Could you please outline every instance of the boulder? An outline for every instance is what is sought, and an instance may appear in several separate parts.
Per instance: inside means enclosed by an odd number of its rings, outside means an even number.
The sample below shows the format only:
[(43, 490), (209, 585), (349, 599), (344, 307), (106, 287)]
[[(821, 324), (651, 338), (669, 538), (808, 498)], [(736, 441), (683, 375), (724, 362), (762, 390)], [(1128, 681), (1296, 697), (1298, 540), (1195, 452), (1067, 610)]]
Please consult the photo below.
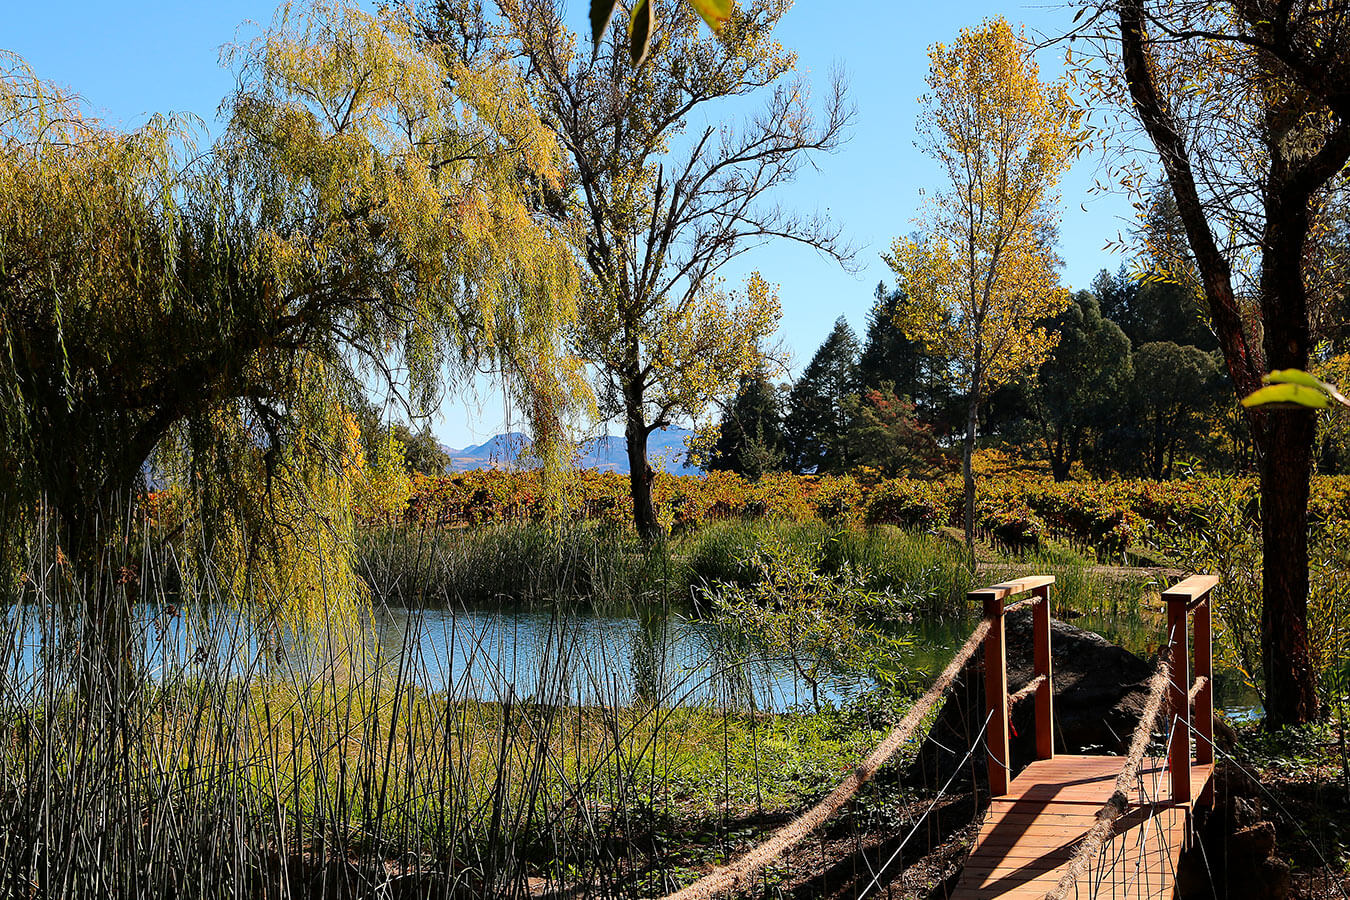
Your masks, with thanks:
[(1291, 893), (1291, 871), (1289, 865), (1276, 856), (1276, 829), (1263, 810), (1260, 788), (1242, 769), (1225, 761), (1216, 766), (1213, 778), (1213, 805), (1200, 811), (1195, 841), (1182, 855), (1177, 868), (1176, 897), (1180, 900), (1208, 900), (1216, 897), (1228, 900), (1288, 900)]

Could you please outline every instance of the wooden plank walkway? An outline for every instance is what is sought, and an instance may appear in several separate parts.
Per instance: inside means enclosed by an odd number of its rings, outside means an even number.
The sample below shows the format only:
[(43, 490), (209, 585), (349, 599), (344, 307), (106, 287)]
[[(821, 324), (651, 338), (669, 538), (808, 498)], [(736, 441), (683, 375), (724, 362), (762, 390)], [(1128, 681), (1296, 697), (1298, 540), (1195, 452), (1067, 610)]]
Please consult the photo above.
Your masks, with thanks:
[[(992, 800), (952, 900), (990, 900), (997, 897), (1038, 900), (1058, 884), (1081, 839), (1094, 822), (1097, 812), (1111, 795), (1126, 758), (1122, 756), (1060, 756), (1031, 762), (1011, 783), (1007, 793)], [(1146, 758), (1128, 811), (1118, 820), (1115, 837), (1081, 879), (1075, 895), (1082, 900), (1169, 900), (1173, 893), (1177, 860), (1189, 841), (1190, 802), (1173, 803), (1164, 759)], [(1207, 803), (1212, 764), (1191, 765), (1191, 796)]]

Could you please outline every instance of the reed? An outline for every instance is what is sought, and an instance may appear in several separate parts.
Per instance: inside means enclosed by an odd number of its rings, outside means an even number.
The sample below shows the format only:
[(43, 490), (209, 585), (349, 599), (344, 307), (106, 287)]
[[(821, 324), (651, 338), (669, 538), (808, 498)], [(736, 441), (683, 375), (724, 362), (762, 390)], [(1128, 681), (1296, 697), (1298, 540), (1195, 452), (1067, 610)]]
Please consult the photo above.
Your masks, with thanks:
[[(141, 552), (139, 574), (93, 585), (73, 585), (50, 548), (38, 546), (22, 578), (23, 593), (0, 625), (0, 897), (520, 897), (565, 890), (572, 896), (649, 896), (689, 880), (691, 858), (670, 847), (714, 842), (747, 817), (795, 809), (869, 746), (886, 723), (829, 727), (830, 716), (768, 715), (741, 706), (734, 680), (713, 669), (691, 673), (670, 668), (659, 649), (669, 616), (638, 617), (640, 634), (597, 644), (560, 605), (548, 611), (539, 646), (508, 666), (488, 628), (448, 644), (418, 639), (430, 621), (414, 609), (399, 636), (373, 627), (379, 611), (282, 627), (253, 618), (210, 567), (178, 567), (158, 548)], [(445, 598), (464, 571), (476, 572), (498, 597), (518, 589), (545, 598), (558, 584), (579, 594), (600, 584), (642, 585), (659, 566), (674, 583), (669, 556), (546, 534), (493, 535), (505, 545), (497, 552), (466, 542), (442, 575)], [(77, 612), (95, 607), (85, 590), (111, 591), (125, 617), (116, 690), (108, 690), (81, 662), (94, 626)], [(423, 585), (435, 583), (414, 559), (400, 575)], [(647, 667), (642, 678), (618, 671), (620, 658)], [(512, 574), (509, 561), (535, 561), (530, 571)], [(618, 653), (618, 642), (632, 639), (640, 649)]]

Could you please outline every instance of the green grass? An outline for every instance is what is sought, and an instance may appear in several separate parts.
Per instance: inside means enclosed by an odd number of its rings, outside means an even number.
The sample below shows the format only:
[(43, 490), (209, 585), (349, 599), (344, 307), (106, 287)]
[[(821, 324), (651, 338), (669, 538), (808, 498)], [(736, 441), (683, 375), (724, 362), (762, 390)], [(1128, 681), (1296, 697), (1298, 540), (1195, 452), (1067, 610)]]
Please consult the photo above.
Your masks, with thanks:
[[(233, 601), (209, 574), (175, 588), (173, 601), (202, 624), (191, 644), (158, 647), (149, 624), (128, 646), (130, 681), (118, 692), (84, 679), (78, 654), (52, 654), (34, 679), (22, 657), (0, 655), (0, 896), (106, 894), (130, 897), (162, 896), (190, 883), (199, 897), (273, 894), (288, 877), (317, 878), (338, 862), (378, 885), (393, 863), (427, 875), (433, 896), (522, 894), (531, 878), (586, 896), (646, 895), (686, 881), (723, 849), (773, 826), (771, 816), (799, 810), (831, 789), (904, 711), (909, 691), (876, 691), (842, 708), (767, 714), (735, 705), (696, 704), (658, 693), (634, 702), (618, 686), (588, 707), (561, 702), (581, 671), (604, 679), (621, 665), (617, 659), (575, 657), (565, 643), (541, 662), (533, 698), (513, 698), (504, 673), (477, 684), (448, 680), (414, 649), (343, 643), (335, 623), (313, 623), (311, 633), (278, 636), (265, 626), (233, 632), (208, 629), (209, 613)], [(624, 533), (591, 526), (496, 525), (474, 530), (379, 529), (361, 534), (358, 563), (377, 599), (389, 604), (546, 608), (565, 623), (570, 609), (643, 616), (695, 610), (706, 586), (754, 578), (753, 550), (770, 542), (818, 562), (822, 574), (858, 573), (870, 590), (891, 592), (904, 614), (941, 630), (920, 665), (935, 669), (972, 619), (964, 597), (974, 583), (962, 549), (941, 536), (889, 527), (861, 530), (767, 520), (714, 522), (647, 548)], [(1137, 607), (1137, 586), (1106, 583), (1072, 552), (1049, 549), (1016, 562), (1024, 571), (1055, 573), (1057, 604), (1105, 611)], [(29, 596), (44, 610), (78, 611), (88, 604), (46, 561), (33, 560)], [(45, 617), (39, 646), (73, 648), (89, 623)], [(853, 814), (875, 816), (890, 800), (870, 794)]]

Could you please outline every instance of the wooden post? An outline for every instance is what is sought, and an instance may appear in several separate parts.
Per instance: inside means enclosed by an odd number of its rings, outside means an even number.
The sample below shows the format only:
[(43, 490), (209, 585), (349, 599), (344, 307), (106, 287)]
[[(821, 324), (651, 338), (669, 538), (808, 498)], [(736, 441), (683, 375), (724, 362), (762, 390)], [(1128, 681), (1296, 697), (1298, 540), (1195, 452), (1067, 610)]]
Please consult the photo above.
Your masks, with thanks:
[(1172, 642), (1169, 696), (1169, 715), (1173, 724), (1169, 750), (1169, 764), (1173, 802), (1187, 803), (1191, 798), (1190, 763), (1189, 690), (1187, 608), (1189, 595), (1166, 595), (1168, 619), (1168, 633)]
[(1045, 679), (1036, 690), (1035, 701), (1036, 750), (1038, 759), (1049, 759), (1054, 756), (1053, 741), (1053, 706), (1050, 605), (1049, 584), (1032, 591), (1040, 600), (1034, 606), (1033, 628), (1034, 638), (1034, 666), (1033, 677), (1043, 675)]
[(1199, 602), (1194, 612), (1195, 671), (1196, 679), (1205, 679), (1198, 690), (1195, 702), (1194, 715), (1198, 736), (1196, 744), (1196, 762), (1202, 764), (1210, 764), (1214, 762), (1213, 745), (1213, 704), (1214, 690), (1212, 666), (1211, 613), (1208, 595)]
[(1004, 600), (999, 592), (994, 591), (984, 594), (984, 615), (992, 623), (985, 641), (985, 681), (986, 703), (989, 719), (987, 731), (988, 772), (991, 796), (1001, 796), (1008, 792), (1010, 773), (1009, 744), (1009, 718), (1007, 688)]

